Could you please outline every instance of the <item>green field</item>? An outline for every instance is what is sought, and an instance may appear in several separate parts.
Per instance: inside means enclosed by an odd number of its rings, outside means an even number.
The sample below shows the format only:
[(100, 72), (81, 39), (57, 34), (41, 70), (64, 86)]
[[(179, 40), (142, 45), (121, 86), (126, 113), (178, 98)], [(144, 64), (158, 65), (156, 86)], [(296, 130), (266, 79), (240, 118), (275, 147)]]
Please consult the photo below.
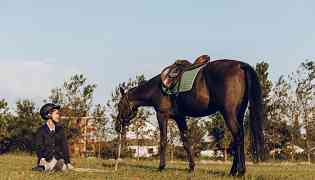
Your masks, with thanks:
[[(35, 157), (24, 155), (15, 155), (12, 154), (0, 156), (0, 179), (24, 180), (71, 180), (85, 179), (100, 180), (108, 179), (131, 180), (140, 180), (144, 179), (153, 180), (160, 180), (203, 179), (234, 179), (228, 176), (227, 176), (230, 166), (229, 164), (215, 163), (213, 162), (208, 164), (198, 163), (196, 172), (190, 175), (186, 170), (186, 164), (183, 162), (169, 163), (165, 172), (161, 173), (157, 171), (158, 161), (140, 161), (130, 160), (122, 162), (118, 172), (114, 172), (113, 162), (109, 161), (92, 159), (75, 159), (73, 160), (76, 167), (98, 169), (105, 172), (79, 172), (49, 173), (44, 173), (32, 172), (31, 169), (36, 161)], [(284, 163), (282, 164), (272, 164), (252, 165), (248, 165), (248, 170), (244, 179), (256, 179), (260, 180), (267, 179), (285, 179), (283, 180), (295, 179), (302, 180), (315, 179), (315, 165), (309, 165)]]

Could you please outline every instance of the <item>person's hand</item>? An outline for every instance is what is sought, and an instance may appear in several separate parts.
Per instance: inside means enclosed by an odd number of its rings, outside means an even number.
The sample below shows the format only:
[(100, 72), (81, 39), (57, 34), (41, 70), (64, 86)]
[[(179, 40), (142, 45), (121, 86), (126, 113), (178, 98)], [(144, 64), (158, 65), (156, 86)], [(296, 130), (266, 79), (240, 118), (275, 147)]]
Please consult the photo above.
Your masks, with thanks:
[(67, 169), (72, 170), (75, 168), (69, 163), (65, 166), (67, 166)]

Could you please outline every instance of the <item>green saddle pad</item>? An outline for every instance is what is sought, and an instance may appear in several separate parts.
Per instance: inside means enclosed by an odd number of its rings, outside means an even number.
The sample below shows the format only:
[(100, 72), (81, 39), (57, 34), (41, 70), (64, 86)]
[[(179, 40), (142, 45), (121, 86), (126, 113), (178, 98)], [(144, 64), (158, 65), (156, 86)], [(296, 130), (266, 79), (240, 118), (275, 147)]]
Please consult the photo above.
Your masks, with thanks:
[(179, 90), (179, 92), (185, 92), (190, 91), (193, 87), (194, 82), (196, 77), (199, 72), (204, 66), (201, 66), (201, 67), (184, 72), (180, 81)]
[(197, 68), (190, 70), (184, 72), (182, 76), (180, 81), (178, 81), (176, 85), (172, 88), (168, 89), (169, 88), (162, 87), (162, 89), (166, 94), (170, 95), (179, 93), (184, 92), (190, 91), (193, 87), (194, 82), (197, 75), (202, 68), (206, 66), (204, 65)]

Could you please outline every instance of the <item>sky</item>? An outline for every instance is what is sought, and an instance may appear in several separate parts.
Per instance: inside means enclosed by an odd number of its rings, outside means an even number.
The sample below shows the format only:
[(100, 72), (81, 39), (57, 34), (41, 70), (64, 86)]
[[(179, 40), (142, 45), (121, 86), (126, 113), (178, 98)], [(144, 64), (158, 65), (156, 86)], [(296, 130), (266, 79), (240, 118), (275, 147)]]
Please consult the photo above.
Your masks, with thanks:
[(0, 0), (0, 99), (6, 99), (12, 107), (18, 99), (28, 98), (36, 102), (39, 107), (48, 96), (51, 89), (62, 85), (65, 80), (75, 73), (83, 73), (90, 82), (98, 84), (95, 94), (95, 103), (104, 103), (109, 97), (114, 87), (120, 82), (126, 81), (131, 77), (143, 73), (148, 79), (159, 73), (163, 67), (173, 63), (177, 59), (188, 59), (192, 61), (199, 55), (207, 54), (213, 59), (227, 58), (241, 60), (253, 65), (263, 60), (270, 64), (270, 77), (274, 81), (282, 74), (288, 74), (297, 69), (298, 65), (306, 59), (315, 59), (315, 1), (297, 0), (260, 1), (250, 0), (190, 1), (186, 0), (160, 1), (144, 1), (139, 0), (127, 1), (117, 1), (97, 0), (92, 1), (74, 0), (63, 1), (59, 0), (50, 1), (40, 0)]

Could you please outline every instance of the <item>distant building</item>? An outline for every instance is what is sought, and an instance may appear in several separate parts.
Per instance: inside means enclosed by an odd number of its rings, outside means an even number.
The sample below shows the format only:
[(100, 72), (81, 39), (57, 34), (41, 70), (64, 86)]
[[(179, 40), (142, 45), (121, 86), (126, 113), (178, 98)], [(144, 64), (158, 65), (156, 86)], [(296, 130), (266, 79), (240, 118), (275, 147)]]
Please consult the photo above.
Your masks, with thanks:
[[(302, 148), (296, 145), (293, 145), (293, 150), (294, 154), (300, 154), (304, 152), (305, 150)], [(278, 154), (280, 154), (284, 149), (278, 148), (276, 148), (272, 150), (268, 153), (271, 155)], [(292, 145), (287, 145), (285, 149), (286, 149), (291, 150), (292, 153), (292, 146)]]
[[(69, 149), (72, 156), (79, 156), (81, 157), (94, 155), (96, 154), (99, 143), (104, 143), (104, 139), (100, 139), (98, 136), (96, 127), (95, 120), (91, 118), (90, 119), (84, 118), (78, 118), (75, 123), (74, 128), (79, 130), (79, 135), (70, 142), (69, 143)], [(151, 157), (158, 154), (159, 146), (151, 139), (149, 137), (145, 137), (145, 139), (141, 139), (137, 140), (134, 135), (128, 134), (127, 137), (127, 143), (128, 149), (130, 149), (134, 157)]]
[(158, 154), (158, 146), (128, 146), (128, 148), (132, 151), (133, 157), (147, 157), (145, 158), (151, 157)]
[(201, 157), (217, 158), (224, 158), (224, 152), (220, 150), (204, 150), (206, 151), (201, 151), (200, 153)]
[(138, 140), (133, 138), (131, 139), (127, 139), (127, 146), (129, 150), (131, 150), (133, 157), (144, 157), (146, 158), (151, 157), (158, 154), (159, 152), (159, 146), (155, 144), (155, 142), (151, 139), (148, 138), (144, 139), (140, 139)]

